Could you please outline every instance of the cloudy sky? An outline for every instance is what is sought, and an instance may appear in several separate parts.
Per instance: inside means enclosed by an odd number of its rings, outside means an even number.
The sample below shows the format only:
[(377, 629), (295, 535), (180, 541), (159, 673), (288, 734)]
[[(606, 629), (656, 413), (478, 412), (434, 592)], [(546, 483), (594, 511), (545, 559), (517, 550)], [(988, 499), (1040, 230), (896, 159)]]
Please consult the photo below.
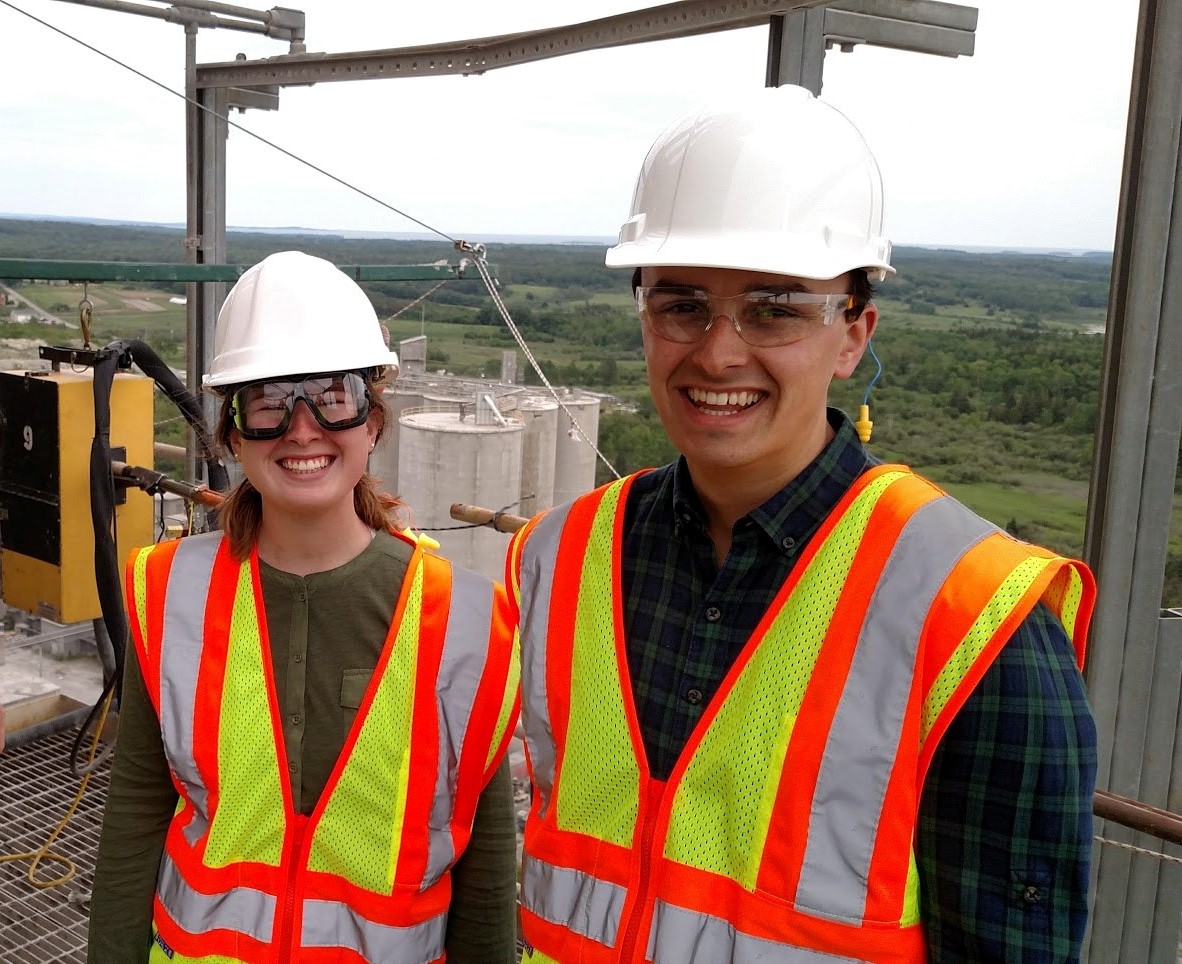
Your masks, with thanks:
[[(669, 121), (719, 89), (762, 85), (766, 55), (766, 27), (578, 55), (466, 77), (439, 77), (325, 84), (282, 91), (279, 111), (235, 114), (232, 119), (440, 231), (474, 240), (505, 234), (613, 237), (627, 210), (635, 175), (650, 142)], [(826, 55), (824, 96), (859, 125), (879, 159), (886, 187), (888, 234), (899, 244), (1110, 250), (1113, 242), (1127, 112), (1137, 4), (1131, 0), (980, 0), (975, 56), (953, 59), (862, 47)], [(184, 38), (180, 25), (54, 0), (0, 0), (0, 214), (67, 216), (176, 223), (185, 219), (183, 101), (24, 16), (31, 13), (178, 91), (183, 88)], [(308, 50), (340, 52), (461, 40), (595, 19), (643, 6), (623, 0), (392, 2), (388, 0), (286, 0), (306, 13)], [(228, 144), (228, 222), (232, 225), (419, 233), (422, 228), (235, 130)], [(237, 31), (202, 30), (197, 57), (202, 63), (280, 55), (286, 44)]]

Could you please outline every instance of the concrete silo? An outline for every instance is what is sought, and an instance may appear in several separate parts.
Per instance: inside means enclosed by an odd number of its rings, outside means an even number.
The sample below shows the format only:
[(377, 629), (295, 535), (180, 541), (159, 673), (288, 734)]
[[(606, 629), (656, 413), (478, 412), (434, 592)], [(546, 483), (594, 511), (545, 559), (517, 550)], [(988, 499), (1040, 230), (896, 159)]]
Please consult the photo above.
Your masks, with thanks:
[(557, 404), (551, 397), (538, 395), (518, 398), (516, 416), (524, 425), (521, 480), (521, 502), (514, 513), (528, 517), (554, 505), (555, 471), (555, 458), (559, 409)]
[[(556, 435), (553, 504), (561, 505), (594, 488), (597, 458), (593, 447), (587, 442), (597, 443), (600, 401), (598, 397), (584, 393), (572, 392), (561, 396), (562, 406), (557, 414), (558, 428)], [(578, 424), (578, 429), (571, 421), (572, 416)]]
[(450, 505), (459, 502), (495, 509), (517, 502), (521, 492), (522, 447), (525, 434), (523, 423), (502, 417), (489, 395), (483, 395), (460, 411), (439, 411), (413, 410), (404, 412), (399, 421), (399, 467), (402, 497), (408, 504), (413, 528), (431, 530), (430, 534), (440, 542), (441, 553), (456, 563), (502, 581), (508, 537), (488, 527), (456, 528), (463, 525), (450, 517)]
[(399, 494), (399, 418), (405, 410), (422, 408), (423, 397), (410, 380), (398, 379), (384, 390), (383, 397), (389, 413), (389, 418), (381, 439), (369, 457), (369, 472), (380, 480), (382, 489), (393, 494)]

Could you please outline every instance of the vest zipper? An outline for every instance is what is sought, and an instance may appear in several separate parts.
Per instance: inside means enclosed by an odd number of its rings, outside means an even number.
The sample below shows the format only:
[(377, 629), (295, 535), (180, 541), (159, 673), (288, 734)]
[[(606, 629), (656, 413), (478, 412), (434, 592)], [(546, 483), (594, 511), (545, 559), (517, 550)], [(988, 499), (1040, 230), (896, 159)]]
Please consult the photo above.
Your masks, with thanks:
[(645, 795), (643, 820), (641, 825), (639, 873), (636, 890), (636, 900), (626, 926), (620, 946), (619, 962), (645, 961), (644, 953), (636, 957), (640, 930), (645, 921), (651, 919), (648, 909), (652, 867), (652, 845), (657, 825), (662, 815), (662, 801), (667, 782), (649, 779)]
[(296, 881), (303, 862), (303, 844), (308, 818), (300, 814), (295, 814), (293, 822), (293, 838), (288, 860), (289, 866), (283, 898), (281, 916), (279, 922), (279, 951), (276, 960), (280, 962), (287, 962), (291, 960), (296, 897)]

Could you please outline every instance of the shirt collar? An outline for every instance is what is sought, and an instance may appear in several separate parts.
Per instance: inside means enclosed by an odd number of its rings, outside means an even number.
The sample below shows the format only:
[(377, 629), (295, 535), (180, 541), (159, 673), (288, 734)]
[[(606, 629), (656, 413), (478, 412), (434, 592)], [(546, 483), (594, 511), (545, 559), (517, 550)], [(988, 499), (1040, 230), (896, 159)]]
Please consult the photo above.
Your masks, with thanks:
[[(835, 433), (833, 438), (818, 455), (800, 474), (745, 517), (761, 530), (779, 550), (791, 556), (799, 551), (835, 507), (858, 476), (870, 465), (877, 461), (864, 449), (849, 418), (840, 410), (828, 408), (827, 418)], [(675, 531), (685, 523), (706, 532), (705, 515), (693, 484), (684, 456), (678, 458), (668, 484), (675, 517)], [(742, 518), (735, 527), (742, 525)]]

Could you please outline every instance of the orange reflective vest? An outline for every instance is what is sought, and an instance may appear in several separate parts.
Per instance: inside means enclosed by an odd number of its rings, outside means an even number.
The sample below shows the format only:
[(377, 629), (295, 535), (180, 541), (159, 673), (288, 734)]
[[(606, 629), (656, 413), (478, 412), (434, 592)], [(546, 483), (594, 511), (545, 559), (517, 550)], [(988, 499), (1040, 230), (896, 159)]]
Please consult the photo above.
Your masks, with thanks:
[(628, 673), (620, 583), (621, 532), (631, 478), (615, 482), (532, 521), (513, 538), (507, 573), (520, 614), (524, 727), (534, 794), (525, 832), (521, 902), (527, 962), (635, 962), (922, 962), (925, 958), (913, 844), (924, 777), (938, 740), (998, 652), (1039, 599), (1061, 619), (1081, 661), (1095, 590), (1085, 566), (1015, 540), (902, 466), (880, 466), (862, 475), (812, 540), (725, 678), (665, 782), (649, 775)]
[(239, 564), (218, 533), (159, 544), (136, 552), (127, 565), (127, 590), (133, 638), (148, 692), (159, 717), (163, 744), (180, 799), (166, 837), (154, 905), (151, 961), (199, 961), (203, 964), (443, 961), (451, 868), (468, 843), (479, 794), (504, 756), (518, 707), (518, 665), (506, 597), (500, 586), (416, 548), (409, 565), (387, 639), (335, 769), (310, 816), (294, 811), (270, 659), (257, 556)]

